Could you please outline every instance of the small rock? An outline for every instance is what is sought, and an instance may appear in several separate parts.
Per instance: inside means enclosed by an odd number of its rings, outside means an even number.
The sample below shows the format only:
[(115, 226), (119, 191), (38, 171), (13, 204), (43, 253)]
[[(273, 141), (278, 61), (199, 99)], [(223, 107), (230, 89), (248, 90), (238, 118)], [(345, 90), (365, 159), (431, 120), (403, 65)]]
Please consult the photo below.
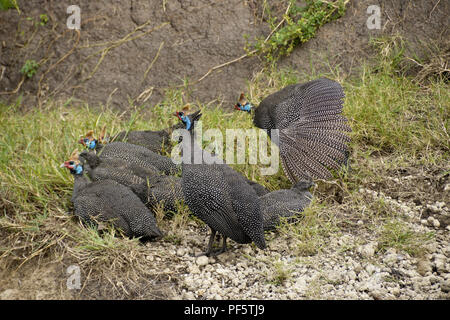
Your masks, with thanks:
[(199, 274), (200, 272), (200, 270), (198, 266), (196, 265), (190, 265), (189, 268), (189, 272), (192, 274)]
[(354, 267), (354, 269), (353, 269), (357, 274), (361, 272), (362, 268), (360, 264), (356, 264)]
[(180, 256), (184, 256), (185, 254), (186, 253), (184, 248), (180, 248), (176, 251), (176, 255)]
[(349, 280), (355, 280), (357, 276), (356, 277), (356, 273), (352, 270), (347, 273), (347, 278), (348, 276)]
[(442, 291), (446, 293), (450, 292), (450, 279), (445, 280), (441, 281), (441, 291)]
[(369, 295), (375, 300), (382, 300), (386, 298), (386, 293), (379, 289), (372, 290), (374, 291), (369, 292)]
[(7, 289), (0, 293), (0, 300), (12, 300), (17, 299), (20, 293), (20, 291), (16, 289)]
[(434, 284), (439, 282), (439, 277), (438, 277), (434, 275), (431, 275), (427, 277), (429, 279), (427, 280), (431, 285), (435, 285)]
[(222, 268), (218, 267), (220, 268), (218, 268), (214, 271), (218, 274), (222, 275), (226, 275), (228, 272), (226, 269)]
[(208, 264), (209, 262), (209, 260), (207, 256), (199, 256), (196, 260), (197, 265), (200, 266), (204, 266)]
[(308, 287), (305, 279), (303, 278), (299, 278), (295, 283), (293, 286), (294, 290), (299, 293), (304, 293), (306, 291)]
[(434, 259), (433, 263), (438, 273), (443, 274), (447, 272), (445, 263), (446, 259), (446, 258), (444, 255), (440, 254), (433, 254)]
[(421, 276), (425, 276), (427, 273), (432, 271), (432, 265), (430, 261), (429, 260), (421, 259), (423, 260), (419, 260), (417, 264), (417, 271)]
[(369, 258), (374, 256), (376, 248), (377, 248), (378, 244), (378, 243), (374, 241), (362, 246), (360, 246), (357, 248), (357, 252), (361, 254), (364, 257)]
[(146, 255), (146, 260), (151, 261), (155, 260), (154, 259), (154, 257), (149, 255), (147, 257)]
[(356, 224), (360, 226), (364, 224), (365, 223), (361, 220), (358, 220), (357, 222), (358, 223)]
[(427, 220), (428, 225), (432, 226), (434, 223), (434, 219), (435, 221), (434, 217), (430, 216), (429, 216)]
[(421, 221), (420, 221), (422, 225), (427, 226), (428, 225), (428, 221), (425, 219), (421, 219)]
[(384, 256), (383, 262), (387, 265), (391, 266), (395, 265), (395, 264), (398, 260), (398, 255), (393, 253), (394, 254), (389, 254)]
[(376, 271), (376, 267), (374, 265), (370, 264), (368, 264), (365, 269), (366, 269), (367, 273), (370, 275), (371, 275)]
[(440, 223), (439, 220), (435, 219), (433, 221), (433, 227), (438, 228), (440, 227)]
[(436, 202), (435, 205), (438, 209), (442, 209), (445, 205), (445, 202)]

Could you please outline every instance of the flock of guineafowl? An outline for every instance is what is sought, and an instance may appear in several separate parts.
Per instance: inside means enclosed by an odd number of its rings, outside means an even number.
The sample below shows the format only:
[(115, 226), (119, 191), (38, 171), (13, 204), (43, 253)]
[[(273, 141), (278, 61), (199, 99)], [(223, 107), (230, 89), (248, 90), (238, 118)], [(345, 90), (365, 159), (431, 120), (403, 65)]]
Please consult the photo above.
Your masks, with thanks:
[[(328, 169), (337, 169), (348, 160), (348, 146), (349, 138), (346, 133), (351, 131), (342, 113), (344, 93), (340, 84), (325, 77), (302, 84), (290, 85), (268, 96), (255, 108), (241, 95), (235, 109), (254, 114), (254, 126), (266, 130), (270, 136), (270, 129), (279, 129), (278, 145), (283, 169), (292, 184), (291, 189), (283, 189), (271, 192), (257, 183), (250, 180), (226, 164), (189, 163), (185, 161), (178, 165), (162, 154), (171, 150), (170, 134), (175, 129), (186, 129), (193, 135), (196, 121), (201, 117), (200, 111), (190, 113), (185, 110), (174, 113), (179, 119), (178, 125), (159, 131), (136, 131), (122, 132), (107, 138), (104, 129), (96, 138), (92, 130), (79, 140), (87, 149), (80, 153), (76, 151), (60, 166), (68, 168), (74, 176), (74, 183), (72, 199), (75, 215), (81, 218), (84, 222), (94, 224), (98, 221), (110, 221), (127, 236), (145, 239), (158, 239), (163, 235), (157, 225), (154, 213), (162, 208), (167, 212), (176, 212), (178, 203), (184, 202), (193, 214), (207, 224), (212, 230), (205, 255), (218, 255), (226, 250), (226, 239), (230, 238), (238, 243), (254, 243), (260, 250), (266, 247), (264, 231), (274, 228), (279, 222), (281, 217), (293, 217), (300, 214), (311, 201), (312, 196), (308, 190), (313, 184), (313, 179), (328, 179), (331, 175)], [(224, 238), (221, 248), (214, 251), (213, 247), (217, 232)], [(207, 153), (197, 145), (196, 150)], [(191, 138), (192, 145), (198, 143)], [(211, 159), (216, 155), (208, 154)], [(177, 176), (181, 169), (181, 177)]]

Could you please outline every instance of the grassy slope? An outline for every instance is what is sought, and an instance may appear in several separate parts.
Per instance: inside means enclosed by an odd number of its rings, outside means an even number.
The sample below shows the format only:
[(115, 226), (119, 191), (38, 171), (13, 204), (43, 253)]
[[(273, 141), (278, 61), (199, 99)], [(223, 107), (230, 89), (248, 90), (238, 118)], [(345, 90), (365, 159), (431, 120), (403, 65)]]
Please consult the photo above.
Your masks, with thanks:
[[(314, 192), (316, 199), (313, 204), (305, 213), (305, 218), (294, 225), (282, 225), (279, 230), (282, 235), (298, 239), (298, 256), (318, 253), (327, 242), (328, 235), (346, 228), (354, 228), (356, 233), (370, 231), (379, 242), (379, 251), (392, 247), (415, 254), (420, 254), (420, 245), (433, 236), (418, 233), (409, 229), (395, 209), (382, 200), (369, 198), (359, 192), (361, 188), (376, 188), (390, 194), (388, 180), (404, 169), (440, 177), (449, 173), (449, 85), (441, 81), (436, 81), (424, 87), (396, 74), (380, 62), (381, 69), (365, 69), (360, 78), (348, 79), (342, 82), (347, 96), (344, 111), (352, 127), (352, 173), (337, 172), (331, 181), (320, 181)], [(94, 231), (84, 229), (66, 214), (71, 210), (70, 197), (73, 179), (67, 171), (59, 168), (59, 164), (66, 159), (75, 148), (82, 149), (75, 141), (89, 129), (99, 130), (106, 123), (110, 133), (125, 129), (163, 129), (177, 120), (170, 114), (183, 106), (182, 90), (167, 92), (165, 100), (154, 108), (137, 110), (129, 116), (112, 111), (65, 105), (49, 104), (47, 109), (37, 110), (23, 114), (14, 106), (0, 105), (0, 207), (0, 240), (1, 270), (15, 269), (27, 262), (46, 258), (75, 260), (78, 264), (90, 266), (95, 275), (97, 267), (118, 270), (131, 270), (144, 275), (145, 270), (139, 262), (144, 256), (144, 249), (137, 241), (115, 237), (113, 229), (100, 236)], [(248, 86), (248, 94), (255, 105), (268, 94), (288, 84), (310, 79), (290, 71), (276, 71), (256, 74)], [(203, 113), (203, 128), (252, 128), (252, 122), (246, 113), (233, 112), (232, 106), (196, 105)], [(289, 183), (280, 170), (276, 176), (260, 176), (254, 165), (240, 165), (234, 167), (272, 190), (289, 187)], [(166, 221), (166, 228), (172, 229), (165, 241), (174, 241), (176, 230)], [(180, 229), (186, 224), (187, 218), (174, 217)], [(406, 195), (414, 194), (417, 190), (403, 190)], [(359, 219), (365, 222), (362, 227), (355, 224)], [(268, 234), (269, 241), (275, 234)]]

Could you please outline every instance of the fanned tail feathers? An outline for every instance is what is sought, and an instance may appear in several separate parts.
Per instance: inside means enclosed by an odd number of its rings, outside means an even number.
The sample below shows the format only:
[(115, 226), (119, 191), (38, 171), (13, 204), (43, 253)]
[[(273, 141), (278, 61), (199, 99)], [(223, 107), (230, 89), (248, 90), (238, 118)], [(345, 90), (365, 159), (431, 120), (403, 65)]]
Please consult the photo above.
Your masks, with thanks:
[(338, 169), (349, 155), (347, 143), (351, 140), (346, 133), (351, 132), (350, 126), (346, 123), (347, 119), (340, 114), (342, 110), (344, 94), (340, 85), (336, 82), (326, 79), (318, 79), (301, 88), (300, 95), (302, 100), (299, 119), (280, 128), (280, 140), (279, 145), (283, 168), (290, 181), (295, 182), (300, 180), (323, 179), (328, 179), (332, 176), (328, 169)]

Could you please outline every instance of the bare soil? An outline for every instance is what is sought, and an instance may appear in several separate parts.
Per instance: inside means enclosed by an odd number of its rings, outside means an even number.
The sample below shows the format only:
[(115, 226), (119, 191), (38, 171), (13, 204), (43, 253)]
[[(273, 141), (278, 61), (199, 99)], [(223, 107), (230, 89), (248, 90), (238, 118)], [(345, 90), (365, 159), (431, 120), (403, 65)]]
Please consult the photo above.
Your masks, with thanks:
[[(66, 27), (69, 15), (65, 12), (71, 1), (19, 1), (21, 15), (16, 10), (0, 11), (0, 85), (1, 99), (11, 102), (22, 96), (23, 105), (32, 106), (50, 100), (65, 101), (69, 99), (94, 106), (107, 104), (122, 109), (127, 109), (130, 102), (152, 104), (160, 102), (167, 89), (184, 87), (184, 102), (224, 102), (226, 106), (234, 103), (240, 92), (245, 90), (247, 81), (264, 66), (264, 62), (255, 56), (238, 59), (245, 55), (246, 35), (251, 43), (256, 36), (266, 36), (270, 33), (262, 0), (201, 1), (150, 1), (138, 0), (116, 1), (95, 1), (81, 0), (77, 2), (81, 10), (81, 29), (79, 33)], [(406, 40), (411, 54), (423, 55), (423, 42), (433, 41), (439, 43), (448, 38), (450, 5), (448, 1), (362, 0), (349, 2), (345, 16), (322, 27), (315, 38), (298, 48), (281, 62), (282, 67), (288, 66), (308, 73), (334, 70), (338, 69), (345, 75), (358, 72), (358, 68), (373, 55), (368, 39), (375, 36), (399, 34)], [(367, 6), (379, 3), (381, 10), (381, 30), (369, 30), (366, 25), (368, 17)], [(23, 77), (19, 71), (29, 58), (39, 62), (40, 66), (36, 74), (30, 79)], [(274, 14), (280, 17), (285, 10), (283, 1), (272, 1), (271, 6)], [(237, 61), (216, 69), (202, 79), (209, 69), (237, 59)], [(41, 26), (41, 14), (47, 14), (48, 22)]]

